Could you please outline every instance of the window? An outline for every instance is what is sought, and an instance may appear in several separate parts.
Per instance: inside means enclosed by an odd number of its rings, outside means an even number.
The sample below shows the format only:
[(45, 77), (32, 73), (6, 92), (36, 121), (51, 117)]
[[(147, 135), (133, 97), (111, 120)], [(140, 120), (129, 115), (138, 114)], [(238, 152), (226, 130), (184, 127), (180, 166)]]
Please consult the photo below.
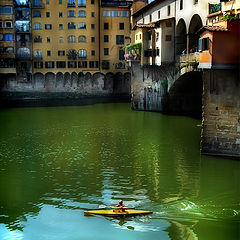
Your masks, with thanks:
[(63, 16), (62, 12), (59, 12), (59, 18), (62, 18)]
[(87, 68), (87, 61), (79, 61), (78, 64), (78, 68)]
[(183, 0), (180, 0), (180, 10), (184, 9), (183, 8)]
[(92, 56), (95, 56), (95, 50), (92, 50), (91, 53)]
[[(198, 4), (198, 0), (194, 0), (194, 4)], [(221, 1), (220, 0), (220, 2), (221, 2)]]
[(65, 56), (65, 51), (63, 50), (59, 50), (58, 52), (58, 56)]
[(0, 14), (12, 14), (13, 12), (13, 10), (11, 6), (0, 6)]
[(68, 55), (68, 59), (74, 59), (75, 60), (77, 55), (76, 50), (72, 49), (71, 48), (68, 52), (67, 57)]
[(119, 28), (120, 30), (124, 30), (124, 23), (119, 23)]
[(77, 62), (75, 61), (68, 61), (68, 68), (77, 68)]
[(42, 28), (42, 27), (41, 23), (34, 23), (33, 25), (33, 29), (36, 30), (41, 30)]
[(95, 37), (91, 37), (91, 42), (94, 43), (95, 41)]
[(121, 11), (121, 16), (124, 17), (128, 17), (129, 16), (128, 11)]
[(52, 28), (52, 24), (45, 24), (45, 29), (47, 30), (51, 30)]
[(80, 17), (85, 18), (86, 16), (86, 11), (82, 10), (81, 9), (78, 13), (78, 17)]
[(75, 7), (75, 3), (76, 5), (75, 1), (76, 0), (67, 0), (67, 7)]
[(172, 41), (172, 36), (170, 35), (166, 35), (165, 37), (165, 41)]
[(94, 0), (91, 0), (91, 4), (94, 4)]
[(73, 10), (69, 10), (68, 13), (68, 15), (66, 16), (71, 17), (76, 17), (76, 12)]
[(13, 34), (4, 34), (4, 41), (9, 42), (13, 42)]
[(41, 36), (35, 36), (34, 38), (34, 42), (37, 43), (37, 42), (40, 43), (42, 42), (42, 40)]
[(54, 68), (54, 61), (48, 61), (46, 62), (45, 63), (45, 68)]
[(111, 11), (107, 10), (104, 10), (103, 13), (103, 17), (111, 17)]
[(91, 17), (95, 17), (95, 13), (93, 12), (91, 12)]
[(41, 12), (37, 10), (34, 10), (33, 13), (33, 18), (41, 17)]
[(47, 37), (47, 43), (50, 43), (50, 37)]
[(76, 41), (76, 37), (73, 35), (69, 36), (68, 37), (68, 43), (75, 43)]
[(89, 63), (89, 67), (92, 68), (98, 68), (99, 64), (98, 65), (98, 61), (90, 61)]
[(25, 47), (23, 48), (19, 48), (17, 51), (17, 56), (20, 57), (30, 57), (30, 49)]
[(80, 43), (81, 42), (86, 42), (86, 36), (82, 35), (81, 34), (78, 38), (78, 42)]
[(168, 6), (168, 15), (169, 17), (171, 13), (171, 9), (169, 4)]
[(119, 60), (124, 60), (125, 59), (124, 56), (125, 53), (124, 50), (120, 49), (119, 52)]
[(62, 0), (59, 0), (59, 4), (62, 4)]
[(59, 43), (63, 43), (63, 37), (59, 37)]
[(109, 29), (109, 24), (108, 23), (104, 23), (104, 29), (107, 30)]
[(56, 67), (59, 68), (65, 68), (66, 66), (66, 62), (64, 61), (57, 61), (56, 63)]
[(95, 24), (91, 24), (91, 29), (94, 30), (95, 28)]
[(74, 22), (70, 22), (69, 24), (68, 22), (68, 29), (76, 29), (76, 24)]
[(109, 54), (109, 48), (104, 48), (104, 56), (108, 56)]
[(104, 42), (109, 42), (109, 36), (108, 35), (104, 35)]
[(86, 23), (84, 22), (80, 22), (78, 25), (78, 29), (86, 29)]
[(152, 39), (152, 35), (151, 32), (148, 32), (148, 40), (150, 41)]
[(78, 7), (86, 7), (86, 0), (78, 0)]
[(158, 19), (160, 19), (160, 9), (158, 12)]
[(149, 18), (149, 22), (152, 22), (152, 15), (150, 13)]
[(4, 26), (4, 22), (2, 21), (0, 21), (0, 28), (3, 28)]
[(106, 70), (110, 68), (110, 64), (109, 61), (102, 61), (102, 69), (105, 69)]
[(63, 24), (59, 24), (59, 30), (63, 30)]
[(50, 16), (50, 12), (46, 12), (46, 17), (49, 18)]
[(47, 50), (47, 56), (51, 56), (51, 51), (49, 50)]
[(30, 31), (30, 22), (28, 21), (18, 21), (20, 20), (16, 21), (16, 31), (19, 32), (26, 32)]
[(209, 38), (201, 38), (203, 39), (199, 39), (198, 47), (198, 51), (201, 52), (207, 50), (209, 50)]
[(43, 62), (34, 62), (34, 68), (40, 69), (43, 68)]
[(125, 69), (125, 63), (121, 62), (119, 62), (115, 64), (115, 69)]
[(34, 59), (42, 59), (42, 50), (34, 50)]
[(13, 26), (12, 25), (12, 21), (6, 21), (5, 24), (5, 28), (12, 28)]
[(120, 11), (112, 11), (112, 17), (120, 17)]
[(85, 49), (80, 49), (78, 52), (78, 58), (81, 59), (86, 59), (87, 55), (87, 53)]
[(14, 52), (14, 48), (12, 47), (1, 47), (0, 50), (0, 54), (13, 54)]
[(50, 1), (51, 0), (46, 0), (46, 4), (49, 5)]
[(116, 35), (116, 44), (124, 44), (124, 35)]

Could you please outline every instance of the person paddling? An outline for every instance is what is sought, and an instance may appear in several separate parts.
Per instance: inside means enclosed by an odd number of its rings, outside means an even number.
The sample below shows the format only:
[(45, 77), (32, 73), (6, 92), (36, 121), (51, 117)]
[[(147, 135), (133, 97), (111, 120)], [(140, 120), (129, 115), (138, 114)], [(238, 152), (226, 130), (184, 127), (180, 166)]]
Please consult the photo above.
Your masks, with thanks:
[(118, 205), (114, 206), (120, 209), (120, 211), (124, 212), (126, 207), (123, 203), (123, 201), (121, 200), (119, 200)]

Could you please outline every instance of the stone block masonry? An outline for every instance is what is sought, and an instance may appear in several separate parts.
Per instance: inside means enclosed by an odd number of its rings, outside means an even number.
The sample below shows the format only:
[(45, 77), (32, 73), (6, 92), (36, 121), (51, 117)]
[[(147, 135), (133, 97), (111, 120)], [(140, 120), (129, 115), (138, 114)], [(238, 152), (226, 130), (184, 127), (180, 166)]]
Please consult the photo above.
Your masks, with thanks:
[(227, 156), (232, 156), (240, 158), (240, 85), (239, 70), (205, 70), (203, 73), (203, 81), (204, 85), (203, 96), (203, 122), (201, 148), (202, 154), (209, 154)]

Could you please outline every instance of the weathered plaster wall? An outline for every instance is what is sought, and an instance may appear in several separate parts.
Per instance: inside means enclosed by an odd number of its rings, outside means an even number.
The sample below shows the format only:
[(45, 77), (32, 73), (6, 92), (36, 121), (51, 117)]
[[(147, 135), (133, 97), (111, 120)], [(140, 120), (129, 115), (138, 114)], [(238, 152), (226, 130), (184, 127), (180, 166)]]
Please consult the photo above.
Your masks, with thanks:
[(208, 154), (232, 156), (240, 157), (240, 77), (239, 70), (205, 70), (203, 76), (204, 85), (203, 96), (203, 117), (202, 140), (201, 149), (203, 154)]
[(165, 89), (163, 82), (165, 81), (171, 82), (174, 75), (174, 64), (168, 64), (160, 66), (154, 66), (150, 65), (142, 66), (137, 62), (132, 62), (132, 68), (131, 66), (132, 74), (132, 87), (131, 91), (132, 95), (132, 109), (136, 110), (159, 111), (163, 111), (164, 105), (164, 97), (167, 91), (167, 87), (165, 84)]
[(131, 79), (130, 73), (124, 73), (126, 74), (118, 73), (117, 74), (109, 73), (106, 74), (98, 73), (93, 74), (89, 73), (84, 74), (82, 73), (76, 74), (78, 73), (66, 73), (64, 74), (60, 72), (56, 74), (49, 72), (44, 75), (41, 73), (35, 73), (33, 76), (31, 81), (20, 81), (13, 75), (0, 75), (1, 83), (1, 92), (10, 92), (15, 93), (24, 92), (35, 93), (33, 92), (54, 93), (76, 93), (86, 95), (98, 96), (115, 95), (130, 95)]

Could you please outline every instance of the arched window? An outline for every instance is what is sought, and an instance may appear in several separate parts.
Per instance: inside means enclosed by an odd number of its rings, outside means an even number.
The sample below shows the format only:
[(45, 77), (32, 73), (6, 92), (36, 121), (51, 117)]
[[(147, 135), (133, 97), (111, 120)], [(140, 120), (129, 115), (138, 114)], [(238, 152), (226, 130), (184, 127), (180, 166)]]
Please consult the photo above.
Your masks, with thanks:
[(86, 29), (86, 23), (84, 22), (80, 22), (78, 25), (78, 29)]
[(30, 57), (30, 49), (25, 47), (23, 48), (19, 48), (17, 51), (17, 56), (20, 57)]
[(72, 49), (70, 49), (67, 54), (69, 60), (70, 59), (74, 59), (75, 61), (76, 57), (76, 54), (77, 56), (76, 50)]
[(75, 0), (67, 0), (67, 6), (70, 7), (75, 7)]
[(80, 17), (85, 18), (86, 16), (86, 11), (82, 10), (81, 9), (78, 13), (78, 17)]
[(42, 28), (41, 24), (39, 23), (34, 23), (33, 28), (35, 30), (41, 30)]
[(69, 10), (68, 13), (68, 17), (76, 17), (76, 12), (73, 10)]
[(68, 22), (68, 29), (76, 29), (76, 24), (74, 22), (70, 22), (69, 24)]
[(68, 35), (68, 42), (71, 43), (75, 43), (76, 41), (76, 37), (74, 35), (70, 35), (69, 37)]
[(85, 49), (80, 49), (78, 52), (78, 58), (81, 59), (86, 59), (87, 55), (87, 53)]
[(80, 35), (78, 39), (78, 42), (86, 42), (86, 36), (82, 35)]
[(34, 59), (42, 59), (42, 50), (34, 50)]

